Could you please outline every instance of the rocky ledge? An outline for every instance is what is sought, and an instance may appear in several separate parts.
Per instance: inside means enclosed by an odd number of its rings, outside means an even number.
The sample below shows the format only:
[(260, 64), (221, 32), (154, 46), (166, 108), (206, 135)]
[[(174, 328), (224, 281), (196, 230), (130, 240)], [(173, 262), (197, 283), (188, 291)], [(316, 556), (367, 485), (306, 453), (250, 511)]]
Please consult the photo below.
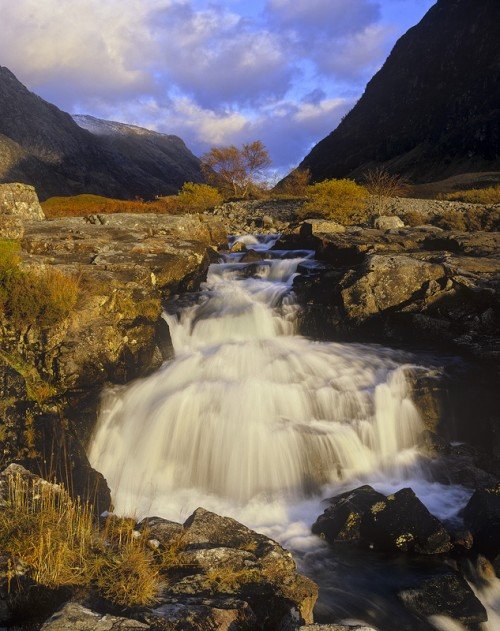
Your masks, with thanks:
[(304, 333), (326, 338), (370, 339), (385, 343), (406, 343), (437, 348), (444, 346), (483, 359), (497, 360), (500, 353), (498, 341), (498, 319), (500, 272), (500, 237), (498, 232), (480, 232), (468, 233), (444, 230), (431, 226), (382, 228), (379, 220), (379, 228), (344, 227), (332, 222), (312, 220), (303, 224), (284, 237), (277, 247), (306, 246), (314, 249), (323, 266), (301, 270), (306, 273), (296, 279), (294, 287), (303, 304), (302, 329)]
[[(49, 618), (41, 627), (43, 631), (60, 631), (72, 628), (89, 631), (136, 629), (198, 631), (217, 629), (223, 631), (294, 630), (313, 621), (313, 609), (318, 593), (315, 583), (298, 573), (292, 555), (274, 541), (253, 531), (232, 519), (198, 508), (182, 525), (155, 517), (148, 518), (133, 525), (132, 538), (146, 537), (150, 556), (158, 558), (161, 569), (157, 592), (148, 606), (117, 607), (100, 592), (98, 581), (80, 587), (69, 584), (61, 590), (37, 581), (33, 567), (20, 558), (0, 556), (0, 624), (22, 625), (30, 621), (36, 625)], [(33, 502), (43, 493), (41, 488), (50, 484), (16, 465), (10, 465), (0, 476), (0, 505), (8, 510), (12, 494), (10, 478), (26, 480), (34, 489)], [(117, 518), (109, 516), (100, 521), (102, 532), (112, 532), (109, 522)]]
[[(7, 236), (17, 238), (22, 268), (33, 270), (55, 269), (79, 281), (79, 296), (76, 306), (65, 320), (47, 327), (18, 323), (14, 325), (0, 313), (0, 414), (1, 462), (18, 461), (34, 471), (58, 477), (77, 493), (84, 496), (95, 496), (101, 509), (107, 508), (110, 502), (109, 491), (103, 477), (90, 470), (84, 448), (94, 425), (99, 393), (105, 383), (124, 383), (153, 371), (172, 353), (168, 328), (162, 317), (162, 301), (175, 293), (196, 288), (204, 280), (211, 257), (209, 252), (227, 239), (223, 224), (215, 218), (192, 215), (177, 216), (121, 214), (44, 220), (42, 215), (34, 216), (33, 204), (17, 204), (15, 218), (22, 223), (21, 233)], [(13, 207), (11, 203), (0, 209), (2, 220)]]

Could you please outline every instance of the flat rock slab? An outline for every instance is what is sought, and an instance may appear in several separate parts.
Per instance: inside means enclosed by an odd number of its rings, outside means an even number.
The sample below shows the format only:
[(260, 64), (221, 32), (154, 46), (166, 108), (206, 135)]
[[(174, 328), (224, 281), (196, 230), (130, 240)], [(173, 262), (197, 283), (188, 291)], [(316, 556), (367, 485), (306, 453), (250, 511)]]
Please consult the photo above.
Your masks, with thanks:
[(130, 619), (108, 615), (101, 615), (76, 603), (68, 603), (59, 611), (43, 624), (41, 631), (136, 631), (147, 630), (151, 628), (149, 625)]

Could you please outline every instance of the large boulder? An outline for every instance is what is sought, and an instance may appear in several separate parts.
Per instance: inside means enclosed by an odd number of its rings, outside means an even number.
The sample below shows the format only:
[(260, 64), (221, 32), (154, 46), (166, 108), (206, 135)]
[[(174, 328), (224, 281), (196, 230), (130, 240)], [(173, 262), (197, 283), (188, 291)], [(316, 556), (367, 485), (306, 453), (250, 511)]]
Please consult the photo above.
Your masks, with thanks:
[(445, 278), (445, 271), (442, 265), (420, 260), (406, 255), (387, 256), (383, 255), (371, 255), (359, 271), (346, 276), (342, 282), (341, 298), (343, 307), (348, 318), (358, 322), (364, 321), (385, 311), (403, 307), (406, 303), (423, 298), (428, 291), (440, 290), (439, 282)]
[(114, 616), (109, 614), (103, 615), (91, 610), (77, 603), (67, 603), (62, 609), (51, 616), (41, 627), (41, 631), (138, 631), (151, 629), (150, 625), (142, 623), (132, 619)]
[(25, 184), (15, 183), (8, 184), (0, 184), (0, 216), (5, 215), (10, 215), (15, 216), (25, 221), (41, 220), (46, 219), (34, 187)]
[(466, 526), (473, 534), (475, 547), (482, 552), (494, 559), (500, 552), (500, 483), (476, 490), (469, 501), (464, 510), (463, 515), (464, 522)]
[[(286, 619), (294, 617), (306, 623), (313, 622), (313, 610), (318, 594), (318, 588), (311, 580), (297, 573), (296, 565), (291, 554), (274, 541), (253, 531), (231, 518), (219, 516), (200, 507), (186, 520), (181, 538), (184, 547), (179, 556), (183, 568), (183, 577), (177, 583), (174, 577), (170, 579), (170, 598), (173, 591), (177, 597), (206, 590), (215, 595), (229, 596), (247, 602), (257, 620), (256, 628), (278, 628)], [(185, 573), (192, 573), (186, 579)]]
[(332, 543), (339, 541), (347, 541), (369, 546), (388, 552), (413, 552), (423, 554), (439, 554), (449, 551), (452, 547), (449, 535), (438, 519), (433, 516), (416, 496), (411, 489), (406, 488), (386, 497), (369, 486), (363, 486), (350, 492), (344, 493), (328, 500), (329, 506), (313, 525), (312, 531)]
[(398, 594), (401, 601), (409, 611), (426, 621), (433, 616), (446, 616), (471, 628), (471, 626), (487, 621), (487, 612), (465, 580), (457, 573), (451, 571), (426, 579), (418, 586), (402, 590)]
[(376, 229), (384, 231), (395, 229), (403, 228), (405, 224), (399, 217), (395, 216), (380, 216), (375, 219), (373, 224)]

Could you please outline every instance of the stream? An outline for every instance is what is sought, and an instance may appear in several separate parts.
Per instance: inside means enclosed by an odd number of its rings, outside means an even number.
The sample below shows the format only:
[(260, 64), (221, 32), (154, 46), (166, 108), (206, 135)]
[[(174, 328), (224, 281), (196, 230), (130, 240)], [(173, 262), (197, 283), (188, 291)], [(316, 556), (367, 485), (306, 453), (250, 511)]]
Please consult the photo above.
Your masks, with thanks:
[[(433, 620), (431, 625), (413, 618), (394, 595), (396, 587), (425, 572), (436, 562), (431, 559), (390, 557), (342, 546), (332, 548), (311, 533), (311, 525), (324, 510), (321, 500), (366, 483), (385, 494), (410, 486), (431, 512), (446, 523), (457, 523), (458, 513), (471, 496), (469, 489), (433, 482), (415, 443), (424, 426), (410, 396), (409, 375), (427, 367), (417, 355), (376, 345), (312, 341), (297, 334), (298, 305), (291, 286), (301, 264), (314, 269), (314, 252), (272, 249), (279, 237), (247, 235), (231, 239), (230, 246), (239, 240), (257, 253), (252, 261), (242, 261), (246, 252), (227, 254), (223, 263), (212, 264), (199, 292), (170, 301), (165, 312), (175, 354), (153, 375), (124, 387), (109, 388), (103, 395), (100, 417), (89, 454), (91, 465), (104, 474), (112, 491), (116, 512), (138, 517), (156, 515), (182, 523), (198, 506), (231, 517), (278, 541), (293, 553), (301, 571), (317, 582), (321, 591), (314, 618), (319, 622), (364, 622), (384, 631), (396, 629), (462, 629), (454, 620)], [(499, 594), (497, 585), (487, 584), (479, 596), (488, 609), (490, 622), (482, 628), (492, 631), (500, 621), (494, 609)]]

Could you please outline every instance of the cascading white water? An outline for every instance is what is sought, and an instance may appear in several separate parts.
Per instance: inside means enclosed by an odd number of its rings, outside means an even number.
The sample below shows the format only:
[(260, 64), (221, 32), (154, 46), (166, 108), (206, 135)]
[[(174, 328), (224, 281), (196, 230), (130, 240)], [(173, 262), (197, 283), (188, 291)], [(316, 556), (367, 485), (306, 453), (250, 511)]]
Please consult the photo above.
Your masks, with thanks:
[[(229, 255), (225, 263), (212, 265), (198, 302), (175, 314), (166, 315), (176, 356), (155, 374), (124, 389), (107, 392), (89, 460), (104, 474), (114, 493), (117, 510), (126, 511), (172, 493), (192, 489), (241, 505), (256, 497), (271, 499), (279, 494), (299, 498), (320, 490), (321, 486), (374, 471), (394, 470), (412, 458), (406, 457), (422, 428), (418, 413), (409, 397), (405, 374), (409, 366), (401, 362), (395, 352), (374, 346), (314, 342), (294, 334), (297, 309), (291, 287), (299, 262), (312, 257), (312, 252), (293, 253), (272, 251), (272, 258), (250, 264), (240, 262), (241, 255)], [(254, 249), (263, 251), (275, 241), (246, 237)]]

